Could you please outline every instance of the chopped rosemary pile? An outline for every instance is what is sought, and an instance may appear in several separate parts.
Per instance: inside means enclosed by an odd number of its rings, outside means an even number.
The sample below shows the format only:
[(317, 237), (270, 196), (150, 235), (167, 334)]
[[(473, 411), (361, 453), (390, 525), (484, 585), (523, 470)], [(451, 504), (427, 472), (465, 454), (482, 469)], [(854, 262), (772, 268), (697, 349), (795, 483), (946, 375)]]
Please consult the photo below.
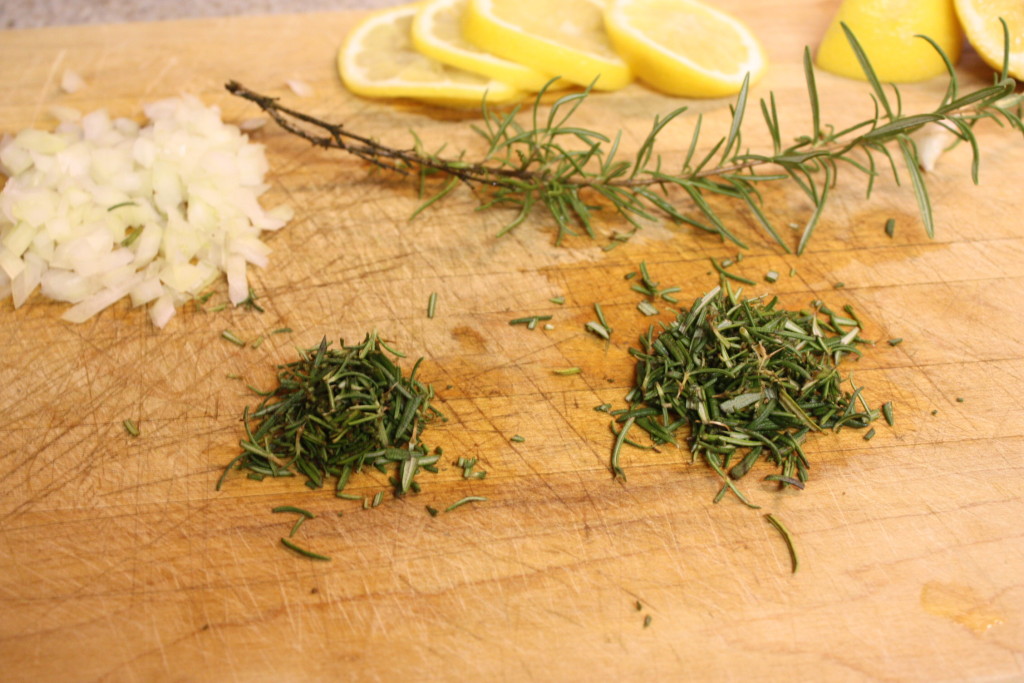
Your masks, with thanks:
[(837, 316), (816, 300), (811, 311), (792, 312), (779, 308), (777, 297), (765, 304), (763, 298), (744, 298), (726, 286), (717, 287), (694, 302), (656, 336), (652, 326), (641, 339), (642, 349), (629, 349), (637, 361), (635, 385), (626, 397), (630, 407), (613, 412), (616, 437), (611, 466), (616, 475), (626, 478), (618, 462), (623, 444), (638, 445), (627, 438), (632, 426), (647, 432), (655, 444), (679, 444), (674, 434), (685, 425), (690, 427), (689, 446), (694, 459), (704, 460), (724, 481), (716, 502), (730, 490), (754, 508), (732, 483), (746, 475), (760, 458), (778, 466), (779, 472), (765, 477), (782, 485), (803, 488), (810, 467), (802, 446), (809, 433), (846, 427), (865, 428), (880, 415), (862, 398), (861, 389), (843, 390), (844, 379), (836, 366), (845, 354), (859, 354), (860, 328), (850, 319)]
[(239, 442), (243, 452), (230, 462), (217, 484), (218, 490), (232, 467), (248, 471), (249, 478), (305, 475), (308, 488), (321, 488), (328, 477), (336, 477), (336, 493), (341, 495), (351, 475), (368, 464), (385, 473), (394, 464), (397, 475), (391, 479), (397, 496), (420, 488), (414, 478), (421, 469), (436, 472), (437, 454), (429, 454), (420, 439), (423, 430), (432, 419), (444, 416), (432, 406), (433, 388), (416, 379), (418, 360), (407, 378), (385, 352), (405, 357), (387, 346), (374, 331), (358, 345), (332, 349), (325, 337), (318, 347), (300, 352), (300, 360), (279, 366), (278, 387), (265, 395), (258, 407), (250, 413), (247, 406), (242, 416), (246, 437)]

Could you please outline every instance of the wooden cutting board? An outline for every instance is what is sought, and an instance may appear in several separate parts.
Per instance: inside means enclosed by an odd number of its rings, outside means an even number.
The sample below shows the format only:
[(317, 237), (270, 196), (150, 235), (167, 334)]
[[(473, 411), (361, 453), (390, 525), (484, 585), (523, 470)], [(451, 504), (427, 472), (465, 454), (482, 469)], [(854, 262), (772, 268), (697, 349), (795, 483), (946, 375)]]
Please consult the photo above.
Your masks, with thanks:
[[(361, 163), (265, 127), (252, 136), (266, 146), (272, 169), (266, 206), (286, 202), (297, 210), (292, 224), (268, 238), (272, 266), (250, 274), (266, 312), (184, 310), (162, 331), (123, 304), (80, 326), (60, 321), (64, 306), (35, 297), (19, 311), (0, 303), (0, 657), (6, 680), (576, 680), (591, 679), (907, 680), (1024, 678), (1024, 414), (1019, 396), (1024, 373), (1024, 229), (1020, 217), (1022, 138), (988, 123), (977, 127), (983, 153), (980, 187), (970, 184), (968, 148), (952, 150), (929, 177), (938, 222), (936, 239), (926, 238), (909, 188), (883, 178), (868, 201), (863, 178), (846, 174), (805, 256), (786, 256), (740, 211), (725, 211), (750, 248), (736, 270), (760, 282), (769, 269), (783, 277), (751, 288), (799, 308), (820, 297), (836, 309), (851, 303), (878, 344), (849, 366), (873, 403), (895, 402), (897, 423), (867, 442), (853, 430), (809, 441), (812, 477), (806, 490), (779, 492), (752, 474), (746, 489), (760, 513), (727, 498), (715, 506), (716, 476), (680, 450), (624, 453), (627, 484), (610, 478), (608, 419), (593, 406), (621, 402), (633, 372), (627, 350), (649, 323), (623, 277), (645, 259), (654, 278), (681, 287), (687, 302), (716, 285), (707, 259), (735, 256), (736, 248), (686, 228), (654, 224), (614, 252), (582, 237), (555, 248), (553, 223), (539, 214), (507, 237), (494, 238), (507, 214), (473, 212), (474, 198), (462, 189), (412, 222), (416, 184), (371, 173)], [(1, 32), (0, 132), (53, 125), (48, 108), (57, 104), (138, 117), (144, 103), (187, 91), (221, 107), (225, 120), (238, 122), (259, 112), (222, 89), (230, 78), (395, 145), (409, 145), (413, 129), (430, 145), (474, 148), (473, 114), (351, 97), (333, 72), (335, 50), (359, 14), (340, 13)], [(256, 403), (246, 386), (269, 387), (277, 364), (326, 337), (354, 342), (377, 328), (413, 357), (425, 356), (421, 376), (434, 384), (449, 420), (424, 436), (451, 457), (477, 457), (488, 478), (467, 482), (450, 462), (416, 494), (369, 510), (293, 480), (254, 482), (234, 475), (218, 493), (214, 481), (237, 452), (242, 407)], [(727, 2), (763, 39), (773, 65), (752, 96), (775, 94), (786, 137), (805, 133), (810, 119), (802, 84), (801, 49), (821, 36), (835, 2)], [(654, 117), (682, 104), (635, 85), (618, 94), (594, 95), (579, 112), (580, 125), (625, 132), (623, 146), (636, 147)], [(865, 85), (819, 74), (824, 118), (841, 125), (871, 114)], [(666, 153), (684, 148), (700, 111), (710, 132), (726, 125), (728, 100), (699, 102), (663, 136)], [(293, 521), (269, 510), (284, 503), (316, 512), (295, 539), (334, 560), (324, 564), (298, 557), (278, 545)], [(792, 187), (768, 194), (766, 211), (783, 225), (807, 220), (809, 205)], [(906, 108), (933, 106), (945, 87), (941, 79), (904, 88)], [(786, 548), (761, 513), (781, 517), (794, 535), (802, 566), (791, 575)], [(609, 345), (583, 331), (598, 301), (615, 331)], [(248, 340), (283, 326), (294, 330), (244, 350), (219, 338), (225, 328)], [(965, 86), (988, 83), (991, 73), (970, 53), (959, 66)], [(369, 497), (388, 486), (373, 470), (354, 479), (350, 489)], [(745, 143), (759, 150), (771, 142), (752, 108)], [(425, 511), (468, 495), (489, 500), (432, 518)], [(508, 326), (510, 318), (551, 314), (553, 331)], [(89, 87), (69, 96), (57, 87), (65, 68), (79, 72)], [(316, 95), (298, 99), (284, 85), (292, 77), (312, 84)], [(437, 316), (425, 317), (428, 293), (438, 292)], [(610, 218), (598, 224), (603, 235), (625, 227)], [(141, 425), (136, 439), (121, 428), (126, 417)], [(566, 365), (583, 368), (577, 377), (551, 374)], [(890, 216), (898, 225), (892, 239), (882, 229)], [(221, 283), (209, 305), (227, 297)]]

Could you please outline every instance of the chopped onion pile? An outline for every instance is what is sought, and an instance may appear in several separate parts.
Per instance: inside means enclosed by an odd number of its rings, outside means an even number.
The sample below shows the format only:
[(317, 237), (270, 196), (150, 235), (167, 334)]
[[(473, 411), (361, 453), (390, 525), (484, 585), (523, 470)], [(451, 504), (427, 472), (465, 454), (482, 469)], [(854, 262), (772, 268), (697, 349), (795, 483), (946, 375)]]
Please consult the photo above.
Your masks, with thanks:
[(156, 327), (163, 327), (181, 306), (226, 272), (230, 301), (236, 305), (247, 298), (246, 264), (266, 266), (270, 250), (259, 238), (261, 231), (283, 228), (293, 213), (285, 205), (266, 212), (257, 199), (268, 187), (262, 182), (268, 167), (262, 145), (251, 143), (235, 126), (223, 124), (217, 107), (206, 107), (192, 96), (158, 101), (143, 108), (150, 122), (143, 127), (127, 118), (111, 119), (104, 109), (82, 116), (64, 114), (55, 132), (27, 129), (0, 142), (0, 171), (9, 177), (0, 195), (0, 302), (11, 294), (15, 307), (21, 306), (38, 286), (46, 297), (74, 304), (62, 315), (65, 320), (81, 323), (128, 295), (133, 306), (150, 304), (149, 315)]

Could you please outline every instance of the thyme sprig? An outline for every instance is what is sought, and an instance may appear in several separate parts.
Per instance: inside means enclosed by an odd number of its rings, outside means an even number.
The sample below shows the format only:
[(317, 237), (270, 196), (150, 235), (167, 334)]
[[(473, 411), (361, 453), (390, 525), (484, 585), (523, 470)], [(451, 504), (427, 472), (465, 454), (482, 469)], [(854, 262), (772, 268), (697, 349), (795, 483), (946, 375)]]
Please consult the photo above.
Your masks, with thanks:
[[(627, 233), (615, 234), (606, 249), (614, 248), (659, 213), (678, 223), (688, 224), (746, 248), (746, 243), (729, 227), (708, 199), (719, 196), (745, 204), (756, 221), (789, 254), (792, 250), (763, 209), (761, 183), (790, 181), (806, 194), (813, 207), (795, 249), (802, 254), (819, 223), (842, 165), (868, 175), (867, 197), (882, 169), (888, 166), (899, 184), (896, 155), (903, 157), (927, 235), (934, 236), (933, 210), (924, 176), (919, 168), (917, 147), (911, 134), (929, 124), (942, 125), (973, 149), (972, 179), (977, 184), (980, 152), (973, 126), (988, 118), (1024, 133), (1021, 95), (1013, 95), (1016, 84), (1008, 75), (1009, 31), (1003, 21), (1006, 60), (993, 85), (963, 94), (951, 60), (932, 39), (920, 35), (938, 51), (948, 68), (949, 83), (941, 102), (932, 111), (904, 113), (899, 89), (882, 85), (853, 32), (842, 26), (872, 89), (873, 116), (840, 130), (821, 121), (821, 108), (809, 48), (804, 51), (804, 70), (812, 118), (812, 130), (784, 145), (774, 93), (760, 100), (760, 110), (773, 144), (770, 152), (754, 153), (743, 147), (744, 123), (750, 95), (748, 78), (732, 106), (729, 132), (709, 146), (702, 135), (702, 115), (698, 115), (682, 163), (669, 170), (656, 146), (662, 130), (688, 110), (685, 106), (655, 118), (648, 134), (632, 158), (618, 158), (622, 131), (613, 137), (571, 124), (572, 116), (592, 92), (589, 88), (557, 98), (545, 115), (542, 109), (545, 90), (537, 96), (525, 126), (520, 120), (520, 106), (503, 115), (482, 104), (482, 125), (472, 127), (486, 142), (486, 151), (479, 161), (467, 161), (465, 152), (451, 159), (427, 151), (415, 133), (413, 148), (396, 148), (280, 104), (277, 99), (253, 91), (232, 80), (226, 86), (231, 93), (255, 103), (287, 131), (322, 147), (339, 149), (386, 170), (419, 176), (421, 186), (431, 174), (447, 177), (440, 190), (425, 200), (413, 215), (447, 196), (461, 182), (476, 192), (482, 209), (498, 206), (513, 207), (515, 214), (498, 233), (503, 235), (521, 224), (537, 206), (545, 208), (558, 226), (557, 244), (580, 227), (593, 238), (592, 214), (602, 203), (610, 205), (633, 227)], [(691, 206), (684, 208), (676, 199), (679, 190)]]

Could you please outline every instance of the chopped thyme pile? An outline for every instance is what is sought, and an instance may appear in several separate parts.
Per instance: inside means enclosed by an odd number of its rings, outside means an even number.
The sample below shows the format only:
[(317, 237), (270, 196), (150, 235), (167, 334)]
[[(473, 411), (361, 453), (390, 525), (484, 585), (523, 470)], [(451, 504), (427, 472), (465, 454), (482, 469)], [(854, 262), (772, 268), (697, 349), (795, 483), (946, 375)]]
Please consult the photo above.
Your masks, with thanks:
[(243, 451), (229, 464), (217, 485), (218, 489), (232, 467), (247, 471), (250, 479), (304, 474), (308, 488), (321, 488), (328, 477), (336, 477), (336, 491), (339, 496), (350, 497), (342, 493), (351, 474), (370, 464), (385, 474), (392, 464), (397, 470), (391, 480), (397, 495), (420, 490), (414, 476), (422, 469), (434, 472), (440, 454), (429, 454), (419, 438), (429, 421), (444, 416), (430, 404), (434, 396), (433, 388), (417, 380), (418, 360), (407, 378), (385, 352), (405, 357), (387, 346), (374, 331), (361, 344), (332, 349), (325, 338), (318, 347), (301, 352), (299, 360), (279, 367), (278, 387), (269, 393), (251, 414), (247, 406), (242, 416), (246, 437), (239, 442)]
[(646, 431), (655, 444), (679, 444), (675, 433), (684, 426), (690, 427), (689, 446), (694, 459), (700, 458), (719, 474), (724, 482), (715, 502), (730, 490), (750, 505), (732, 482), (745, 476), (760, 458), (778, 466), (779, 472), (765, 477), (782, 485), (803, 488), (810, 467), (802, 446), (810, 432), (868, 427), (879, 415), (862, 397), (860, 387), (847, 391), (837, 365), (846, 353), (860, 354), (860, 326), (851, 318), (839, 316), (817, 301), (812, 311), (791, 312), (778, 308), (777, 297), (765, 304), (763, 298), (748, 299), (720, 286), (703, 296), (655, 336), (653, 326), (641, 339), (641, 349), (629, 349), (637, 361), (635, 385), (626, 398), (631, 407), (613, 412), (616, 437), (611, 464), (615, 475), (625, 477), (618, 460), (623, 444), (637, 445), (627, 437), (633, 426)]

